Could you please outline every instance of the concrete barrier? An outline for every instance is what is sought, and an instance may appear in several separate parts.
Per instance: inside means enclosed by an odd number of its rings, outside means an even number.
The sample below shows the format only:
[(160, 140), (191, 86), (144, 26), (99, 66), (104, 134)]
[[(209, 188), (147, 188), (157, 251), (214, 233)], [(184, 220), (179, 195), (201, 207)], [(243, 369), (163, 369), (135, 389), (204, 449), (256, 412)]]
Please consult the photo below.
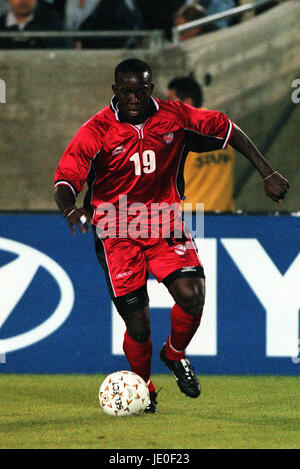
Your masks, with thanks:
[[(298, 45), (300, 6), (299, 1), (290, 1), (250, 20), (228, 29), (206, 35), (184, 42), (178, 47), (168, 44), (158, 53), (147, 51), (94, 50), (0, 51), (0, 78), (6, 83), (6, 104), (0, 104), (1, 148), (1, 167), (0, 180), (1, 188), (0, 209), (51, 209), (56, 208), (52, 198), (52, 182), (54, 170), (64, 149), (81, 124), (110, 101), (114, 67), (120, 61), (131, 56), (137, 56), (149, 62), (153, 68), (156, 85), (154, 96), (164, 97), (167, 83), (173, 76), (184, 75), (192, 71), (202, 85), (208, 72), (212, 78), (210, 86), (204, 86), (205, 105), (225, 112), (246, 131), (260, 147), (279, 113), (284, 107), (292, 94), (291, 83), (296, 78), (300, 78)], [(288, 131), (288, 139), (284, 140), (279, 152), (285, 151), (284, 160), (274, 147), (274, 160), (280, 164), (279, 170), (288, 171), (289, 162), (296, 156), (290, 152), (289, 140), (299, 143), (299, 134), (294, 118)], [(248, 162), (238, 157), (236, 168), (236, 183), (248, 168)], [(247, 208), (247, 200), (241, 196), (241, 208)], [(268, 206), (261, 202), (260, 210)], [(291, 210), (296, 210), (292, 202)]]

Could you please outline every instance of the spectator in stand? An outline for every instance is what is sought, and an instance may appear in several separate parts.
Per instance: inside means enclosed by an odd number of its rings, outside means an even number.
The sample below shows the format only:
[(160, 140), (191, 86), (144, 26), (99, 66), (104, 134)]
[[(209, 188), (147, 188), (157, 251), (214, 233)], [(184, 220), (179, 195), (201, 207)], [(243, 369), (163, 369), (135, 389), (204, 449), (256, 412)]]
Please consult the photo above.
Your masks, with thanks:
[(6, 13), (7, 13), (8, 9), (8, 5), (6, 0), (0, 0), (0, 16)]
[[(234, 0), (200, 0), (200, 4), (204, 3), (208, 3), (206, 7), (206, 12), (208, 16), (211, 15), (223, 12), (237, 6), (237, 2)], [(231, 18), (226, 18), (224, 19), (218, 20), (215, 24), (221, 29), (227, 28), (231, 23)]]
[[(51, 6), (41, 1), (33, 0), (8, 0), (9, 8), (8, 12), (0, 17), (0, 31), (5, 32), (9, 32), (32, 31), (36, 32), (41, 31), (59, 31), (63, 30), (63, 23)], [(7, 49), (32, 48), (53, 48), (66, 47), (66, 40), (59, 38), (38, 38), (30, 37), (18, 38), (13, 37), (9, 38), (0, 38), (0, 49)]]
[[(196, 5), (185, 5), (177, 11), (174, 21), (175, 26), (179, 26), (189, 22), (204, 18), (207, 16), (205, 10), (202, 6)], [(179, 37), (181, 41), (193, 38), (201, 34), (209, 32), (218, 29), (215, 25), (208, 24), (210, 25), (199, 26), (194, 28), (190, 30), (181, 32)]]
[(67, 30), (78, 30), (81, 26), (84, 21), (92, 15), (93, 15), (96, 8), (100, 4), (101, 0), (66, 0), (65, 5), (65, 26)]
[[(138, 30), (143, 29), (143, 23), (141, 14), (136, 4), (135, 0), (100, 0), (97, 6), (87, 18), (80, 25), (79, 30), (84, 31), (107, 31)], [(136, 46), (137, 42), (136, 37), (119, 37), (97, 37), (86, 39), (82, 39), (82, 48), (132, 48)]]
[(62, 21), (64, 21), (65, 7), (66, 0), (43, 0), (52, 5), (55, 10), (59, 15)]
[[(219, 13), (235, 7), (240, 4), (240, 0), (187, 0), (185, 4), (189, 6), (192, 5), (199, 5), (205, 9), (207, 17), (208, 16)], [(217, 28), (222, 29), (227, 27), (232, 24), (232, 18), (225, 18), (214, 23)]]
[(185, 4), (185, 0), (136, 0), (139, 9), (142, 15), (145, 29), (150, 30), (163, 30), (166, 39), (170, 40), (172, 36), (172, 28), (174, 24), (174, 17), (177, 10)]
[[(213, 14), (220, 13), (229, 9), (240, 6), (241, 2), (240, 0), (187, 0), (185, 4), (199, 4), (205, 8), (208, 16)], [(222, 29), (238, 23), (242, 20), (243, 14), (231, 18), (227, 18), (217, 21), (218, 27)], [(274, 0), (265, 5), (258, 7), (254, 9), (254, 14), (257, 15), (264, 12), (286, 0)]]
[[(93, 16), (95, 11), (99, 4), (100, 4), (101, 0), (66, 0), (65, 3), (64, 18), (64, 22), (66, 30), (73, 31), (79, 30), (86, 19), (87, 20), (91, 16)], [(80, 49), (82, 48), (82, 41), (75, 37), (74, 42), (75, 48)]]
[[(185, 195), (184, 203), (191, 203), (193, 211), (195, 211), (197, 202), (204, 203), (204, 211), (233, 211), (235, 207), (233, 197), (233, 172), (235, 157), (235, 151), (230, 145), (225, 149), (212, 151), (203, 153), (189, 152), (184, 167)], [(168, 85), (168, 92), (167, 99), (174, 101), (179, 101), (197, 108), (202, 108), (203, 96), (202, 88), (194, 78), (189, 76), (185, 77), (174, 78)]]

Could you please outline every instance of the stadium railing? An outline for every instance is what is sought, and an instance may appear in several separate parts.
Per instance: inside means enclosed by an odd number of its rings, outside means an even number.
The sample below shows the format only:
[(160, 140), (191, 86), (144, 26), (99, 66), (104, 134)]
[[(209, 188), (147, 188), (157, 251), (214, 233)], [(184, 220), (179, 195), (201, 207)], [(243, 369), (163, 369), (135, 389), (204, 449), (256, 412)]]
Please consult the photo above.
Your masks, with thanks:
[(210, 15), (205, 18), (200, 19), (189, 22), (172, 28), (172, 39), (174, 44), (178, 44), (180, 39), (180, 35), (182, 32), (189, 31), (197, 27), (206, 25), (214, 23), (222, 19), (228, 18), (232, 18), (253, 10), (259, 7), (266, 6), (274, 2), (271, 0), (260, 0), (255, 2), (232, 8), (223, 12), (218, 13), (213, 15)]
[(0, 32), (0, 38), (41, 38), (45, 39), (56, 38), (79, 38), (83, 39), (94, 38), (117, 38), (128, 37), (128, 40), (123, 48), (129, 47), (133, 39), (139, 39), (148, 40), (142, 42), (142, 48), (150, 49), (152, 51), (157, 51), (162, 48), (163, 38), (163, 31), (159, 30), (150, 30), (152, 31), (140, 30), (136, 31), (132, 30), (122, 31), (50, 31), (36, 31), (4, 32)]

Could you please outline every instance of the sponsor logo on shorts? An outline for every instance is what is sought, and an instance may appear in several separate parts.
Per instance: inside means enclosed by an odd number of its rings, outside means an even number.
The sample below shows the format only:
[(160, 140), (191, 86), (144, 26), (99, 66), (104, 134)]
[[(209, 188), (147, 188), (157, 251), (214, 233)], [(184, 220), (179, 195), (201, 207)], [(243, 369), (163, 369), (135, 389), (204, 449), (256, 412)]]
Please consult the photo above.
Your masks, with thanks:
[(176, 245), (174, 249), (177, 254), (180, 255), (184, 255), (186, 252), (186, 246), (182, 244), (177, 244), (179, 245)]
[(174, 136), (175, 135), (171, 132), (168, 132), (168, 133), (164, 135), (164, 139), (165, 143), (169, 144), (172, 143)]
[(120, 279), (122, 278), (131, 276), (133, 272), (131, 271), (125, 271), (127, 272), (123, 272), (116, 275), (116, 279)]

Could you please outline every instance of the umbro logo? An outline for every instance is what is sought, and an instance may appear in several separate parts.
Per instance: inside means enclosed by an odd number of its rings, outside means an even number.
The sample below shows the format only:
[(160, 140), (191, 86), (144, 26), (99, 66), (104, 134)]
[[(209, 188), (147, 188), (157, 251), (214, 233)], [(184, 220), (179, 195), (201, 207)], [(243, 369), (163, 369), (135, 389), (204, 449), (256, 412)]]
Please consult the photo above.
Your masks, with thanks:
[(126, 151), (125, 147), (123, 146), (119, 146), (117, 147), (112, 151), (112, 155), (115, 156), (120, 154)]

